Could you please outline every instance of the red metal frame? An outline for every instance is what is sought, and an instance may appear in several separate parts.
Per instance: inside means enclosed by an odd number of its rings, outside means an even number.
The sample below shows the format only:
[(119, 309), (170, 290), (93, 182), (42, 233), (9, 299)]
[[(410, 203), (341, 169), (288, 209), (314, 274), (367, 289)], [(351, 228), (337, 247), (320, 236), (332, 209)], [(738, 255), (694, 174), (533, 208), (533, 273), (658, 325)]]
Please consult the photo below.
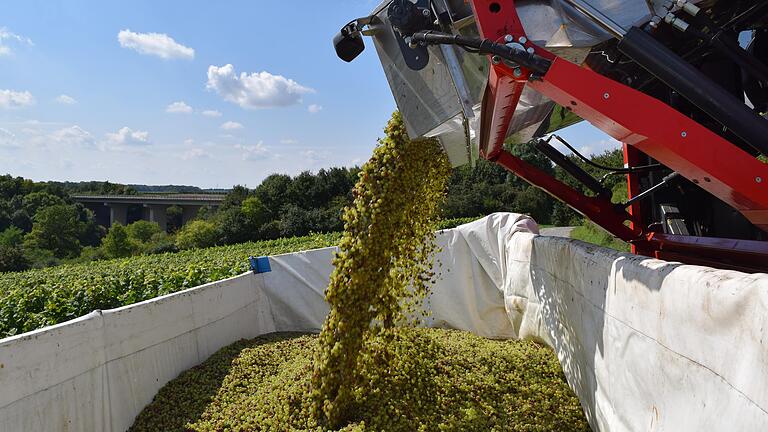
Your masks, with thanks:
[[(498, 163), (561, 200), (621, 239), (633, 242), (635, 252), (651, 256), (672, 258), (693, 263), (719, 264), (713, 257), (726, 254), (748, 261), (741, 266), (737, 263), (729, 267), (768, 271), (768, 242), (754, 242), (662, 236), (648, 232), (642, 223), (639, 206), (633, 206), (629, 212), (619, 210), (605, 197), (588, 197), (505, 151), (503, 147), (507, 131), (523, 88), (527, 85), (580, 116), (624, 144), (627, 162), (632, 165), (640, 152), (647, 154), (698, 185), (739, 211), (758, 228), (768, 231), (768, 186), (768, 166), (703, 126), (658, 100), (588, 69), (558, 58), (544, 49), (528, 42), (525, 47), (532, 47), (537, 54), (551, 60), (553, 64), (544, 76), (531, 79), (530, 71), (521, 68), (517, 73), (504, 63), (492, 64), (483, 105), (480, 150), (481, 156)], [(471, 0), (481, 37), (503, 42), (508, 34), (517, 40), (526, 34), (516, 11), (514, 0)], [(629, 177), (630, 197), (638, 192), (637, 178)]]

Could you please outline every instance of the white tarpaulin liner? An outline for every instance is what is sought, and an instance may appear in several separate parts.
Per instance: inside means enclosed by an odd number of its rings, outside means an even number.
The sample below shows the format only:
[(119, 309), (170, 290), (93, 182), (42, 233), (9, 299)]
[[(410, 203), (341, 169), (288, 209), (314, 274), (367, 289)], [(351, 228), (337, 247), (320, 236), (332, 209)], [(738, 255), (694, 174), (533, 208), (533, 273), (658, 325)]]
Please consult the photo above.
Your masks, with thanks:
[[(468, 330), (484, 336), (502, 338), (530, 337), (542, 340), (554, 347), (595, 431), (768, 431), (768, 354), (764, 344), (768, 331), (768, 277), (664, 262), (625, 255), (573, 241), (535, 235), (537, 227), (529, 218), (511, 214), (498, 214), (440, 234), (442, 275), (432, 296), (430, 325)], [(333, 248), (270, 257), (271, 272), (260, 275), (248, 274), (116, 310), (97, 312), (71, 322), (0, 341), (0, 431), (125, 431), (162, 385), (231, 342), (275, 331), (318, 330), (328, 309), (322, 298), (332, 267)]]

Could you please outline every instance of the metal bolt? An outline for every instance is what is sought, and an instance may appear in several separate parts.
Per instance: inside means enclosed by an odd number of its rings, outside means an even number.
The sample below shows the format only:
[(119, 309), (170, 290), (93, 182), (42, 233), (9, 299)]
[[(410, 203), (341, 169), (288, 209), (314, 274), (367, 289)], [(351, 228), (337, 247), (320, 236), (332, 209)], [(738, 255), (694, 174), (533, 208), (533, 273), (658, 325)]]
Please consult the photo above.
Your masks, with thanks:
[(763, 180), (761, 176), (760, 178), (759, 176), (755, 178), (756, 183), (762, 183)]
[(422, 13), (425, 17), (429, 17), (431, 14), (429, 10), (427, 9), (423, 9)]
[(526, 51), (530, 54), (534, 54), (535, 53), (535, 49), (532, 47), (528, 47)]
[(522, 76), (522, 70), (519, 68), (515, 68), (513, 71), (513, 75), (518, 78)]
[(496, 65), (500, 64), (502, 60), (500, 56), (496, 55), (492, 57), (492, 62), (495, 66)]
[(681, 137), (685, 138), (687, 137), (687, 133), (688, 132), (684, 131), (681, 133)]
[(510, 42), (514, 42), (514, 37), (511, 35), (506, 35), (504, 39), (505, 39), (505, 42), (510, 43)]
[(528, 39), (526, 37), (522, 36), (517, 40), (522, 44), (523, 44), (527, 43)]
[(606, 101), (607, 100), (610, 98), (610, 95), (607, 91), (606, 93), (604, 93), (603, 97)]

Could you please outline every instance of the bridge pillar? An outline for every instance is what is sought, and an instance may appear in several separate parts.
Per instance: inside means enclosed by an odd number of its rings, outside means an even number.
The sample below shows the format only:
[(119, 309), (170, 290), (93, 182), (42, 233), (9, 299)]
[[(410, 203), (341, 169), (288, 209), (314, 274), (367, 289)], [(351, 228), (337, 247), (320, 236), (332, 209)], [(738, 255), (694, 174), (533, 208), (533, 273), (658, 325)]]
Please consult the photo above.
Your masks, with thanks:
[(149, 221), (157, 223), (163, 231), (167, 231), (167, 205), (156, 205), (144, 204), (149, 210)]
[(187, 224), (190, 221), (197, 217), (199, 211), (202, 206), (188, 206), (186, 205), (182, 207), (182, 226)]
[(104, 205), (109, 207), (110, 211), (110, 227), (116, 223), (120, 223), (122, 225), (127, 225), (128, 214), (127, 216), (128, 204), (106, 203)]

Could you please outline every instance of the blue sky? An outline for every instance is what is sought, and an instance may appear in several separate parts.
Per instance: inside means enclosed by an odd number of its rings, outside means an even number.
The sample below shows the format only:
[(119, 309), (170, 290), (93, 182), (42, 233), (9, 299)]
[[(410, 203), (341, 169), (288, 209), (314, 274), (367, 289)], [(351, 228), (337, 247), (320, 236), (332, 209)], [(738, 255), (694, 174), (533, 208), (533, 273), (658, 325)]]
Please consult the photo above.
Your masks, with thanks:
[[(230, 1), (134, 1), (130, 2), (26, 0), (4, 2), (0, 25), (0, 172), (41, 180), (106, 180), (123, 183), (164, 184), (189, 184), (204, 187), (229, 187), (235, 184), (254, 186), (273, 172), (295, 174), (301, 171), (362, 163), (370, 154), (395, 104), (372, 46), (351, 65), (336, 59), (330, 39), (349, 19), (367, 14), (377, 2), (353, 0), (278, 2)], [(586, 124), (563, 134), (582, 142), (578, 145), (593, 153), (615, 144)]]

